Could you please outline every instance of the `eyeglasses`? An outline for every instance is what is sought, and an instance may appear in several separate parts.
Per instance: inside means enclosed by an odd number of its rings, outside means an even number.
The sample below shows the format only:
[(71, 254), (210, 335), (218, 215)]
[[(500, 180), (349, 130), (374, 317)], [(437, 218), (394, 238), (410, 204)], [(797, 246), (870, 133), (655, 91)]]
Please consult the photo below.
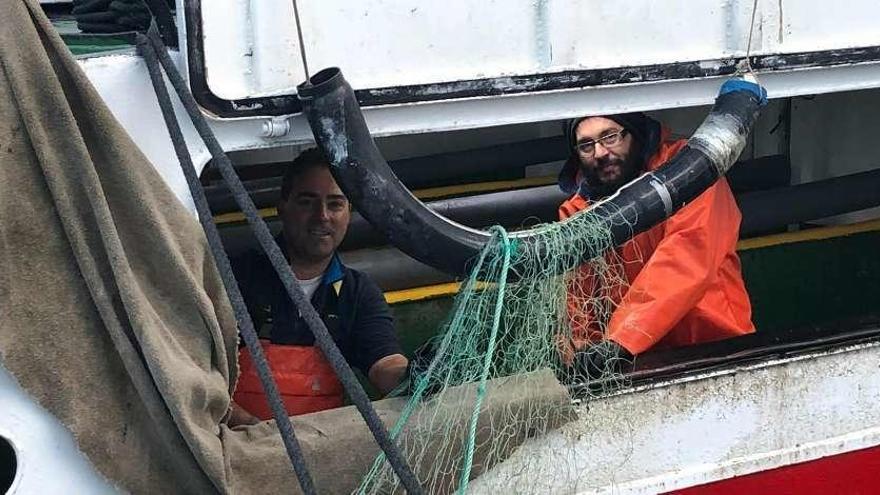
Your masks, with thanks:
[(603, 136), (595, 140), (588, 140), (577, 143), (576, 146), (579, 152), (587, 156), (591, 156), (595, 154), (596, 145), (599, 144), (606, 148), (613, 147), (620, 144), (627, 133), (627, 129), (621, 129), (616, 132)]

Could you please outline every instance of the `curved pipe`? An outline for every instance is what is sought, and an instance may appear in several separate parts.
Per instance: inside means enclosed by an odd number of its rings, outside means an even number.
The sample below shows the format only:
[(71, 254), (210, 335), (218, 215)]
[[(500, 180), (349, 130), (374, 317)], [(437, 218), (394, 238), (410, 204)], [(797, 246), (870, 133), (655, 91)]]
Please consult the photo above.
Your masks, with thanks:
[[(471, 227), (481, 227), (495, 224), (518, 230), (525, 227), (558, 220), (558, 206), (569, 197), (556, 184), (436, 200), (426, 201), (425, 205), (444, 217)], [(773, 155), (737, 162), (725, 176), (743, 211), (742, 235), (761, 231), (748, 228), (749, 217), (741, 200), (755, 191), (775, 189), (790, 185), (790, 165), (786, 156)], [(339, 249), (348, 250), (382, 246), (388, 243), (383, 235), (359, 214), (353, 214), (348, 231)], [(807, 202), (811, 204), (820, 201), (831, 210), (831, 206), (842, 199), (849, 205), (854, 203), (853, 198), (830, 197), (818, 195)], [(772, 222), (786, 210), (778, 208), (768, 208), (760, 211), (749, 211), (755, 216), (770, 216)], [(801, 208), (801, 203), (786, 205), (788, 209)], [(857, 184), (857, 190), (867, 189), (867, 185)], [(880, 191), (879, 186), (873, 191)]]
[[(299, 98), (318, 144), (331, 162), (337, 182), (363, 216), (387, 237), (390, 242), (417, 260), (452, 274), (462, 275), (467, 273), (470, 262), (491, 239), (491, 234), (455, 223), (429, 209), (398, 180), (375, 146), (353, 92), (338, 68), (330, 68), (321, 71), (298, 87)], [(761, 86), (740, 80), (726, 82), (708, 116), (683, 149), (668, 163), (656, 171), (645, 174), (624, 186), (615, 194), (566, 221), (574, 222), (586, 215), (593, 215), (593, 222), (609, 230), (612, 245), (618, 245), (667, 218), (706, 189), (730, 168), (744, 147), (765, 98)], [(520, 249), (527, 249), (538, 255), (542, 250), (541, 227), (515, 233), (511, 237), (519, 240)], [(602, 254), (596, 249), (589, 249), (582, 253), (582, 259), (587, 260)]]
[[(741, 194), (736, 197), (742, 216), (739, 236), (743, 238), (784, 230), (787, 225), (880, 206), (880, 169), (866, 172), (787, 187)], [(454, 281), (454, 277), (422, 264), (394, 248), (386, 247), (342, 251), (341, 254), (346, 265), (367, 273), (382, 289), (387, 291), (413, 288)], [(560, 191), (557, 187), (547, 186), (541, 189)], [(548, 201), (547, 206), (560, 203)]]

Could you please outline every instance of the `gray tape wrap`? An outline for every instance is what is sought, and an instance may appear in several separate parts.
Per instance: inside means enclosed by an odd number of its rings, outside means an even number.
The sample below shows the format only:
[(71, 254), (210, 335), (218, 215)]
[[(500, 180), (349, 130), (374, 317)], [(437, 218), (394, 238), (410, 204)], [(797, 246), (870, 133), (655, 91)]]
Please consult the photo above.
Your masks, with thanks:
[(744, 128), (743, 124), (735, 117), (724, 114), (710, 114), (704, 122), (696, 131), (688, 143), (689, 146), (706, 154), (721, 175), (725, 174), (740, 155), (745, 146), (748, 134), (743, 132)]
[(665, 217), (671, 216), (673, 212), (673, 201), (667, 186), (652, 174), (650, 174), (651, 176), (649, 183), (654, 190), (658, 193), (664, 206), (665, 213)]

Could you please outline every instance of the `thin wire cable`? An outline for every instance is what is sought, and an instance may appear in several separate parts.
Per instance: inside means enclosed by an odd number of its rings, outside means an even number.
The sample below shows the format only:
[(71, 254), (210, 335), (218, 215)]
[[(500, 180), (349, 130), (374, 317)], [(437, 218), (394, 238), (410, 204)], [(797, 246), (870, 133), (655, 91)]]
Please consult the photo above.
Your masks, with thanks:
[(300, 52), (305, 74), (306, 84), (308, 84), (310, 79), (310, 75), (308, 67), (303, 37), (301, 24), (298, 7), (297, 0), (292, 0), (294, 9), (295, 21), (299, 43)]
[(755, 20), (758, 0), (754, 0), (752, 12), (751, 17), (750, 28), (748, 37), (746, 59), (746, 65), (748, 73), (753, 76), (755, 75), (751, 63), (751, 50), (754, 27)]

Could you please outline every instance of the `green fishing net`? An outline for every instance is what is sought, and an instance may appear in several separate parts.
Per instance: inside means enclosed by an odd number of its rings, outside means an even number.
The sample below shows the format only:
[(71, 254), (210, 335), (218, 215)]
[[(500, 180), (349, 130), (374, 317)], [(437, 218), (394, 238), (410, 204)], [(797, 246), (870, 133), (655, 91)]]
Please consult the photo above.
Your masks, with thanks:
[[(607, 224), (600, 221), (588, 210), (565, 222), (542, 225), (528, 230), (533, 238), (528, 241), (497, 226), (491, 229), (493, 236), (474, 263), (469, 277), (463, 281), (452, 311), (441, 332), (427, 346), (429, 356), (411, 378), (411, 397), (399, 421), (391, 431), (427, 493), (465, 493), (469, 481), (507, 458), (525, 438), (538, 437), (559, 425), (561, 409), (571, 410), (569, 399), (562, 405), (530, 404), (531, 397), (541, 397), (541, 390), (528, 390), (545, 382), (528, 380), (528, 376), (550, 369), (564, 382), (577, 386), (582, 400), (621, 386), (624, 378), (612, 365), (591, 376), (580, 376), (569, 367), (574, 349), (601, 343), (608, 318), (628, 286), (621, 256), (613, 248)], [(394, 493), (403, 491), (383, 456), (378, 457), (363, 481), (358, 493)], [(493, 387), (494, 382), (517, 379), (513, 387)], [(585, 263), (584, 252), (605, 253)], [(491, 396), (495, 393), (514, 394), (505, 398)]]

